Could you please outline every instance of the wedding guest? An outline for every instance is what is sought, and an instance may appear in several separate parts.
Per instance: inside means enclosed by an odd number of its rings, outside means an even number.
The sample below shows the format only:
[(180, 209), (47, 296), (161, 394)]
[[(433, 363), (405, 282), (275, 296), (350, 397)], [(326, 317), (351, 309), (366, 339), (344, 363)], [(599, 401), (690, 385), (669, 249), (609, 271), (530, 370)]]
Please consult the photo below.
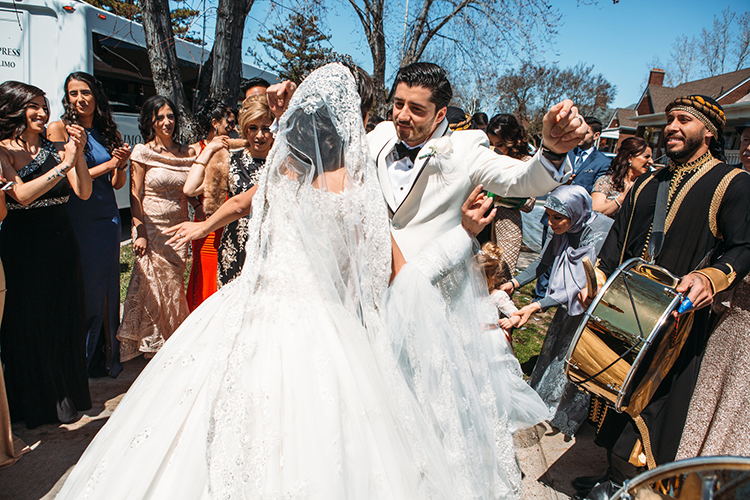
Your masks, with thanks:
[(644, 139), (637, 137), (631, 137), (624, 140), (620, 146), (617, 156), (613, 159), (610, 167), (606, 174), (599, 178), (595, 183), (591, 194), (594, 210), (614, 218), (621, 207), (629, 190), (637, 178), (648, 171), (653, 164), (652, 151)]
[(583, 317), (584, 310), (577, 300), (577, 295), (587, 284), (582, 262), (585, 256), (593, 262), (608, 233), (613, 220), (592, 211), (590, 194), (581, 186), (563, 185), (551, 192), (545, 203), (545, 208), (553, 235), (546, 242), (538, 258), (516, 277), (500, 288), (510, 295), (515, 290), (533, 281), (540, 275), (550, 270), (550, 278), (546, 297), (525, 306), (508, 318), (499, 322), (506, 329), (523, 326), (536, 312), (557, 306), (557, 310), (548, 330), (538, 359), (529, 382), (549, 407), (551, 417), (550, 424), (568, 436), (573, 436), (588, 415), (589, 396), (566, 380), (564, 373), (564, 356)]
[(0, 159), (3, 177), (15, 183), (6, 193), (8, 213), (0, 231), (0, 256), (5, 266), (7, 287), (5, 314), (0, 331), (0, 345), (11, 419), (24, 420), (28, 429), (52, 422), (70, 423), (78, 417), (77, 411), (91, 408), (86, 365), (86, 337), (84, 293), (78, 245), (65, 206), (71, 190), (81, 199), (88, 199), (92, 191), (92, 180), (81, 152), (86, 144), (86, 133), (82, 127), (75, 125), (67, 126), (68, 143), (51, 143), (44, 134), (49, 112), (44, 92), (37, 87), (14, 81), (5, 81), (0, 87)]
[(63, 101), (64, 113), (61, 120), (51, 123), (47, 130), (47, 138), (52, 141), (64, 142), (68, 140), (67, 125), (79, 125), (85, 129), (87, 138), (83, 154), (93, 180), (92, 195), (86, 200), (82, 200), (73, 193), (67, 203), (66, 208), (75, 232), (80, 252), (86, 305), (86, 358), (89, 377), (117, 376), (122, 369), (119, 356), (120, 345), (115, 335), (119, 324), (120, 270), (119, 265), (121, 222), (114, 191), (123, 187), (127, 179), (127, 161), (130, 154), (129, 145), (124, 144), (115, 124), (109, 103), (98, 81), (88, 73), (74, 72), (65, 79)]
[[(218, 250), (222, 231), (221, 227), (207, 236), (192, 242), (192, 264), (187, 289), (188, 308), (192, 311), (217, 289)], [(200, 153), (207, 149), (211, 156), (226, 146), (228, 136), (234, 132), (236, 123), (236, 112), (222, 103), (209, 98), (197, 116), (200, 132), (206, 138), (191, 146)], [(195, 211), (194, 220), (202, 221), (216, 209), (206, 209), (211, 205), (219, 206), (224, 201), (226, 194), (217, 201), (212, 199), (207, 202), (205, 190), (206, 164), (196, 161), (190, 169), (183, 191), (188, 197), (195, 197), (199, 200), (194, 207)]]
[(588, 127), (588, 131), (577, 147), (569, 152), (568, 157), (573, 165), (573, 184), (581, 185), (590, 193), (596, 180), (607, 172), (611, 163), (609, 158), (597, 149), (596, 145), (601, 134), (602, 124), (600, 120), (594, 117), (589, 116), (584, 118), (585, 122)]
[[(221, 186), (229, 199), (249, 190), (255, 186), (259, 175), (265, 164), (265, 160), (273, 144), (274, 140), (271, 128), (274, 118), (265, 95), (255, 95), (244, 100), (239, 119), (240, 130), (247, 141), (246, 148), (231, 153), (226, 170), (222, 169), (223, 176), (219, 176)], [(222, 234), (219, 250), (219, 261), (218, 282), (221, 287), (237, 277), (241, 271), (245, 258), (245, 242), (247, 238), (247, 226), (250, 216), (246, 216), (229, 223)], [(221, 203), (214, 203), (213, 213)]]
[[(6, 393), (4, 378), (0, 369), (0, 469), (9, 467), (19, 460), (20, 458), (28, 449), (22, 441), (14, 439), (11, 427), (11, 422)], [(5, 275), (1, 260), (0, 263), (0, 325), (1, 325), (5, 302), (6, 286)], [(5, 192), (0, 189), (0, 223), (7, 215), (7, 209), (5, 201)], [(6, 179), (0, 175), (0, 185), (6, 184)]]
[(243, 100), (253, 95), (265, 95), (267, 88), (271, 85), (268, 81), (260, 77), (255, 77), (250, 79), (243, 81), (240, 87), (241, 94)]
[(206, 150), (196, 157), (195, 149), (178, 142), (180, 122), (175, 106), (167, 97), (157, 95), (150, 98), (144, 103), (139, 119), (139, 128), (145, 143), (136, 145), (131, 154), (131, 202), (133, 249), (135, 259), (124, 305), (123, 318), (116, 336), (121, 341), (121, 358), (123, 362), (142, 354), (153, 356), (189, 314), (183, 280), (188, 248), (170, 245), (165, 230), (174, 225), (188, 220), (188, 200), (182, 189), (193, 161), (205, 163), (208, 157)]
[[(521, 211), (528, 213), (534, 208), (535, 197), (526, 198), (502, 199), (498, 197), (495, 204), (497, 211), (494, 222), (489, 226), (491, 241), (495, 242), (503, 250), (502, 257), (507, 265), (508, 274), (504, 276), (506, 281), (511, 279), (515, 271), (523, 239), (523, 229)], [(526, 161), (532, 158), (526, 131), (511, 114), (498, 114), (492, 118), (486, 130), (491, 146), (500, 154), (519, 160)], [(486, 230), (477, 237), (481, 242)]]
[(482, 112), (478, 112), (473, 114), (471, 119), (472, 123), (472, 128), (481, 130), (486, 131), (488, 126), (488, 121), (489, 119), (486, 113)]

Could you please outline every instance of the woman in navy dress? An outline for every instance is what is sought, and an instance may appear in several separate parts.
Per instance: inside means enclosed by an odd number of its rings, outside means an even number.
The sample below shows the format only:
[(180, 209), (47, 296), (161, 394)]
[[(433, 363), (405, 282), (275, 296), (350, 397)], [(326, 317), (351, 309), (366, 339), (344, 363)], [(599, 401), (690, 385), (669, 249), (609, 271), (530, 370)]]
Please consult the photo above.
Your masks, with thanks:
[(15, 183), (6, 193), (8, 213), (0, 231), (0, 255), (5, 267), (7, 290), (4, 315), (0, 333), (0, 345), (10, 412), (12, 420), (24, 420), (28, 428), (58, 421), (68, 423), (76, 419), (77, 412), (91, 408), (85, 357), (85, 304), (78, 246), (65, 206), (71, 191), (86, 200), (92, 193), (92, 180), (81, 153), (86, 141), (85, 129), (75, 125), (66, 127), (71, 139), (66, 143), (52, 143), (44, 136), (49, 110), (44, 92), (36, 87), (15, 81), (0, 83), (0, 161), (3, 177)]
[(126, 181), (127, 160), (130, 153), (129, 145), (123, 143), (114, 122), (111, 109), (98, 81), (87, 73), (76, 72), (69, 75), (65, 81), (63, 103), (65, 111), (61, 120), (50, 124), (47, 132), (48, 140), (64, 142), (68, 139), (66, 126), (75, 124), (85, 128), (87, 139), (83, 154), (93, 181), (93, 191), (91, 197), (84, 201), (72, 193), (66, 207), (79, 245), (85, 293), (86, 313), (86, 358), (89, 377), (117, 376), (122, 369), (119, 356), (120, 347), (116, 335), (119, 322), (119, 244), (121, 232), (121, 222), (114, 191), (122, 187)]

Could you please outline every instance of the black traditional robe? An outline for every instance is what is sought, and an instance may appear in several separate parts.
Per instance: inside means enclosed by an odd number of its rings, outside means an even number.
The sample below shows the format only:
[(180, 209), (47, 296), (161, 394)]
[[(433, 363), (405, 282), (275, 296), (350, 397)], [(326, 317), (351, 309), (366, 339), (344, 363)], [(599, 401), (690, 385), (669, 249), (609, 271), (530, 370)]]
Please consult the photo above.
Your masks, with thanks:
[[(750, 174), (715, 160), (708, 153), (699, 159), (684, 165), (675, 164), (654, 173), (642, 175), (631, 188), (599, 254), (598, 268), (608, 276), (622, 263), (633, 257), (648, 258), (647, 251), (655, 209), (658, 185), (663, 179), (671, 182), (663, 247), (655, 262), (680, 277), (698, 269), (714, 268), (713, 273), (729, 283), (741, 281), (750, 268)], [(674, 461), (712, 320), (710, 306), (695, 312), (694, 325), (676, 362), (641, 415), (649, 430), (652, 449), (657, 465)], [(640, 435), (630, 415), (608, 411), (597, 436), (597, 443), (627, 461)], [(704, 262), (714, 248), (713, 254)]]

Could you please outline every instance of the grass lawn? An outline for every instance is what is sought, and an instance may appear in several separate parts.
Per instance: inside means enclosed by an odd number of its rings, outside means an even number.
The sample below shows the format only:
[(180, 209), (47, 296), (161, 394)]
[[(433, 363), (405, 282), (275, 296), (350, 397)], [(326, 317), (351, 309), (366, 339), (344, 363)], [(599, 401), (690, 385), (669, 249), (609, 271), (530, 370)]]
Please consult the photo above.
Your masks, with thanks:
[[(540, 312), (533, 316), (525, 326), (514, 330), (513, 334), (515, 354), (522, 365), (532, 357), (538, 355), (548, 328), (556, 309), (551, 309), (546, 312)], [(121, 247), (120, 262), (120, 302), (124, 302), (132, 270), (134, 257), (131, 244), (128, 245)], [(513, 297), (514, 303), (520, 308), (530, 303), (534, 288), (534, 282), (521, 288)], [(185, 284), (187, 284), (191, 266), (191, 259), (189, 257), (184, 275)]]
[[(545, 336), (556, 310), (555, 308), (551, 308), (545, 312), (539, 312), (531, 317), (526, 325), (513, 331), (514, 348), (516, 356), (522, 365), (532, 357), (539, 354)], [(519, 309), (531, 302), (533, 294), (535, 281), (519, 289), (513, 296), (513, 300), (515, 304)]]

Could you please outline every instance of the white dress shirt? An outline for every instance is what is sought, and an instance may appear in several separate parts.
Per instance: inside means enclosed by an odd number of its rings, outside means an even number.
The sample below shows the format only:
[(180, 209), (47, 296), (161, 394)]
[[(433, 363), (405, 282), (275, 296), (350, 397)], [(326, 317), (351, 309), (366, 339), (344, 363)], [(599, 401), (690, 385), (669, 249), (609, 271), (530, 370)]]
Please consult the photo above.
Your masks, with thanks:
[[(416, 172), (414, 165), (409, 157), (407, 156), (399, 160), (395, 147), (388, 156), (386, 161), (389, 178), (391, 183), (396, 204), (400, 205), (408, 194), (409, 187)], [(415, 147), (421, 149), (426, 142)]]

